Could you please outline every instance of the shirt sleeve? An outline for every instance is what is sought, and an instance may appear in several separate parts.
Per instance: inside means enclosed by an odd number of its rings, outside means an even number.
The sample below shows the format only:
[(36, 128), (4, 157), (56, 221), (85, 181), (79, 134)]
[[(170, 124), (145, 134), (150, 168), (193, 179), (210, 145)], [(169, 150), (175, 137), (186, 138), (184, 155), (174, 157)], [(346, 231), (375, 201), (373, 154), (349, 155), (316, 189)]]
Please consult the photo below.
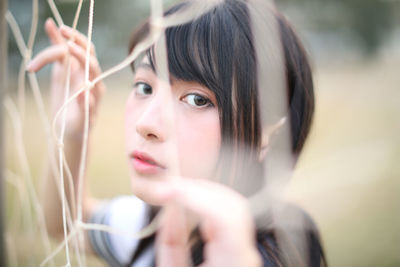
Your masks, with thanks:
[(115, 229), (118, 233), (111, 233), (104, 231), (94, 230), (90, 230), (88, 234), (91, 245), (96, 254), (105, 260), (110, 266), (124, 266), (129, 263), (130, 260), (139, 243), (138, 239), (134, 238), (134, 235), (142, 229), (148, 223), (147, 206), (143, 201), (133, 196), (122, 196), (104, 203), (93, 213), (90, 219), (90, 223), (107, 225)]

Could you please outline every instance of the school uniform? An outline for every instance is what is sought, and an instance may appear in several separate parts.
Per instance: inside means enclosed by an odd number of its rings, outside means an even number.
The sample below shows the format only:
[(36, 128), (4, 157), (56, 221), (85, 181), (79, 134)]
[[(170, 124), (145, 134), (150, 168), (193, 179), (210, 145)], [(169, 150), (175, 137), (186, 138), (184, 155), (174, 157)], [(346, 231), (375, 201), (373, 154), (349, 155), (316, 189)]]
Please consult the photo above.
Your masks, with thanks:
[[(103, 224), (111, 227), (119, 233), (113, 233), (91, 229), (88, 233), (91, 245), (96, 254), (106, 261), (111, 266), (120, 267), (126, 267), (130, 263), (135, 252), (139, 245), (140, 241), (135, 236), (138, 232), (149, 224), (149, 207), (146, 203), (134, 196), (121, 196), (105, 202), (91, 215), (90, 223)], [(273, 267), (278, 266), (275, 259), (279, 256), (280, 252), (275, 239), (271, 234), (265, 233), (259, 233), (257, 236), (257, 247), (262, 258), (264, 267)], [(131, 265), (131, 267), (150, 267), (155, 266), (155, 251), (154, 242), (145, 248)], [(197, 265), (203, 261), (202, 245), (192, 252), (192, 259), (194, 264)], [(321, 266), (321, 251), (313, 251), (310, 260), (310, 266)], [(320, 249), (319, 241), (314, 248)], [(308, 215), (306, 219), (311, 219)], [(266, 244), (269, 249), (266, 249)]]

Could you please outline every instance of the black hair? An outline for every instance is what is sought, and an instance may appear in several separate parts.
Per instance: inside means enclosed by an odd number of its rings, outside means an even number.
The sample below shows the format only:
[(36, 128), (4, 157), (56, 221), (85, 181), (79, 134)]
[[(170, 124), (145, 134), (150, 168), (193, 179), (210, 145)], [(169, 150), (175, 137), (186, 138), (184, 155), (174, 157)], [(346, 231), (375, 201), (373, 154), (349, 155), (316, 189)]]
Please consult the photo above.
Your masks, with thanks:
[[(261, 141), (261, 130), (258, 100), (257, 82), (258, 78), (256, 53), (254, 47), (249, 14), (245, 3), (241, 1), (227, 0), (220, 4), (199, 18), (186, 24), (171, 27), (166, 30), (169, 72), (175, 78), (187, 81), (196, 81), (212, 90), (216, 96), (219, 109), (223, 142), (228, 145), (243, 144), (256, 150)], [(298, 155), (302, 149), (311, 125), (314, 108), (314, 98), (312, 74), (306, 52), (294, 31), (285, 18), (276, 11), (272, 12), (278, 21), (284, 55), (287, 85), (288, 105), (290, 116), (292, 151), (294, 155)], [(129, 47), (129, 52), (141, 41), (146, 37), (150, 30), (149, 22), (145, 22), (132, 36)], [(174, 6), (166, 12), (165, 17), (172, 14), (188, 6), (191, 1), (186, 1)], [(152, 46), (147, 52), (151, 64), (154, 69), (155, 59)]]
[[(232, 163), (234, 153), (228, 153), (228, 159), (224, 154), (220, 164), (229, 164), (232, 168), (238, 161), (242, 164), (238, 172), (241, 179), (248, 174), (247, 170), (252, 169), (250, 173), (262, 176), (262, 165), (256, 159), (260, 150), (262, 130), (258, 97), (258, 68), (257, 57), (253, 42), (251, 23), (248, 7), (244, 1), (227, 0), (218, 4), (209, 11), (193, 21), (180, 25), (167, 28), (165, 32), (166, 36), (168, 66), (170, 75), (177, 79), (185, 81), (195, 81), (205, 86), (214, 92), (217, 100), (219, 113), (223, 147), (235, 150), (240, 149), (242, 153), (242, 158)], [(302, 149), (311, 125), (314, 108), (314, 98), (311, 68), (306, 53), (294, 31), (285, 18), (276, 11), (272, 12), (278, 23), (281, 42), (283, 49), (288, 103), (287, 103), (290, 122), (292, 152), (296, 159)], [(146, 22), (133, 34), (129, 47), (129, 51), (133, 50), (135, 46), (147, 36), (150, 30), (150, 22)], [(311, 227), (310, 235), (317, 241), (318, 246), (309, 241), (310, 251), (318, 251), (318, 259), (323, 256), (316, 227)], [(164, 14), (167, 16), (188, 7), (192, 1), (186, 1), (172, 7)], [(153, 241), (155, 237), (147, 239), (139, 244), (139, 248), (133, 256), (131, 263), (137, 258), (141, 251)], [(267, 243), (264, 247), (271, 252), (277, 264), (284, 262), (277, 253), (278, 249), (272, 249)], [(146, 53), (153, 68), (156, 69), (156, 65), (153, 46)], [(258, 237), (265, 236), (274, 239), (274, 232), (258, 231)]]

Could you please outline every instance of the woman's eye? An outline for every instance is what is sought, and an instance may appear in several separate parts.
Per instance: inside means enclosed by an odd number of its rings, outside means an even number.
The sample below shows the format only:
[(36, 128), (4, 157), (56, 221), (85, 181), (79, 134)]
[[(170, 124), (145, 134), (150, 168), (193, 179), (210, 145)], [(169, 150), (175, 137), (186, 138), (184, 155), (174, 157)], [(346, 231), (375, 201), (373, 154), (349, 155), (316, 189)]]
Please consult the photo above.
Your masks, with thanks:
[(152, 93), (152, 88), (149, 84), (142, 82), (138, 82), (134, 84), (135, 93), (138, 95), (151, 95)]
[(214, 106), (211, 101), (207, 98), (198, 94), (188, 94), (182, 99), (190, 105), (195, 107), (198, 108)]

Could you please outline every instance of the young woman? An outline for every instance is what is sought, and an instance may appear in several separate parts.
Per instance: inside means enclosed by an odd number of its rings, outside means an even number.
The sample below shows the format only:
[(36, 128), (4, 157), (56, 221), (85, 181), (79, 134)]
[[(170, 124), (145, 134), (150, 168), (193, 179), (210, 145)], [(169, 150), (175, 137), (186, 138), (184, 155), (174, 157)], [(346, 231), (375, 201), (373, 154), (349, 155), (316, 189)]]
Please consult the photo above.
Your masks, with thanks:
[[(160, 66), (155, 55), (157, 47), (153, 46), (131, 65), (134, 71), (133, 87), (126, 106), (126, 147), (134, 196), (125, 196), (101, 203), (85, 194), (83, 202), (84, 219), (89, 222), (106, 224), (128, 233), (135, 233), (148, 224), (158, 211), (158, 207), (163, 206), (160, 226), (156, 234), (138, 242), (129, 235), (120, 236), (98, 231), (89, 231), (87, 237), (88, 247), (114, 266), (188, 266), (192, 264), (206, 266), (319, 266), (325, 262), (316, 227), (306, 214), (294, 207), (290, 207), (304, 222), (304, 228), (292, 230), (291, 236), (303, 236), (305, 242), (299, 248), (294, 241), (290, 247), (279, 245), (279, 225), (265, 223), (263, 227), (256, 227), (245, 195), (251, 194), (259, 184), (263, 179), (263, 162), (273, 144), (263, 137), (265, 130), (261, 124), (258, 87), (259, 67), (247, 4), (243, 1), (226, 0), (219, 3), (205, 14), (186, 24), (166, 28), (166, 38), (169, 78), (160, 77)], [(293, 157), (298, 158), (310, 127), (314, 104), (311, 70), (304, 51), (298, 39), (286, 20), (275, 11), (271, 14), (278, 25), (284, 57), (286, 88), (288, 99), (288, 118), (286, 123), (290, 123)], [(27, 67), (31, 71), (37, 71), (47, 64), (54, 62), (52, 84), (53, 110), (57, 110), (62, 102), (67, 56), (71, 59), (71, 88), (78, 90), (84, 82), (85, 52), (87, 41), (83, 35), (65, 26), (58, 28), (51, 19), (44, 25), (52, 45), (36, 56)], [(69, 109), (65, 146), (67, 160), (74, 178), (78, 177), (83, 124), (83, 94)], [(55, 235), (61, 235), (62, 229), (60, 201), (51, 176), (43, 200), (49, 231)], [(105, 86), (100, 81), (90, 92), (90, 111), (93, 124)], [(149, 23), (145, 23), (132, 35), (130, 51), (149, 34)], [(90, 61), (90, 79), (97, 77), (101, 72), (92, 46)], [(173, 14), (190, 5), (190, 1), (173, 6), (165, 15)], [(216, 182), (227, 177), (239, 182), (230, 184)], [(281, 117), (269, 128), (276, 128), (282, 121)]]

